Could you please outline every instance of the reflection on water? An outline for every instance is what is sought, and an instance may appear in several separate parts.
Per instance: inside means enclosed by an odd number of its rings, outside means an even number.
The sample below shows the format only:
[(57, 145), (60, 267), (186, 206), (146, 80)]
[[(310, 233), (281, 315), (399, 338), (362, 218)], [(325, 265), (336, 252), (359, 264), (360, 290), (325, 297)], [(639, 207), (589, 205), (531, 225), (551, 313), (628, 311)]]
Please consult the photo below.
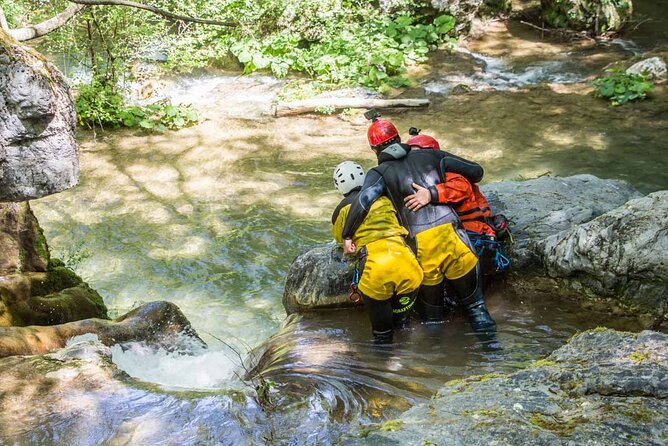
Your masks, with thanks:
[(462, 314), (455, 314), (444, 324), (421, 324), (415, 320), (410, 328), (395, 333), (395, 344), (390, 347), (379, 347), (372, 343), (368, 319), (362, 308), (322, 312), (289, 319), (278, 334), (267, 343), (265, 354), (258, 367), (259, 373), (279, 383), (282, 399), (298, 398), (307, 388), (331, 404), (333, 394), (336, 398), (332, 411), (363, 422), (392, 418), (412, 405), (429, 398), (447, 381), (472, 375), (513, 372), (546, 355), (561, 345), (576, 332), (600, 326), (636, 331), (641, 328), (636, 321), (619, 319), (611, 322), (609, 315), (583, 311), (577, 304), (562, 299), (527, 296), (520, 299), (507, 297), (500, 291), (488, 298), (490, 310), (498, 325), (498, 333), (495, 341), (477, 339)]

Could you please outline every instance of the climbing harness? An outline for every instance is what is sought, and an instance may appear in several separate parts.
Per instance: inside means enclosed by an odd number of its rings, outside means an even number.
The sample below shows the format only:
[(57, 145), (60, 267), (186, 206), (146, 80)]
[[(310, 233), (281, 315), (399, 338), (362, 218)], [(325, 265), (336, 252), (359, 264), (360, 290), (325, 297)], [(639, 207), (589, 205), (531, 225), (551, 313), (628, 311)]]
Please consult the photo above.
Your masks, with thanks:
[(350, 291), (348, 295), (348, 299), (354, 304), (358, 304), (362, 299), (362, 295), (358, 288), (360, 278), (360, 274), (359, 267), (356, 265), (353, 273), (353, 277), (350, 284)]
[(502, 253), (501, 246), (496, 237), (471, 231), (467, 231), (475, 252), (478, 257), (481, 257), (485, 250), (494, 253), (494, 262), (497, 272), (504, 272), (510, 264), (510, 260)]

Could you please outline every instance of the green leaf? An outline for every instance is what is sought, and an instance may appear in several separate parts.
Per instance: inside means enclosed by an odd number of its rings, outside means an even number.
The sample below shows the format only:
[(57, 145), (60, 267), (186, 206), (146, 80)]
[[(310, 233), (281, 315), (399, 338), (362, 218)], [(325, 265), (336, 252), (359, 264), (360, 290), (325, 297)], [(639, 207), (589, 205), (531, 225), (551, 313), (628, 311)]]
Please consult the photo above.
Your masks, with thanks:
[(152, 121), (145, 119), (144, 119), (139, 122), (139, 126), (146, 129), (151, 129), (154, 127), (154, 123)]
[(237, 58), (241, 63), (245, 64), (252, 60), (253, 56), (248, 50), (244, 49), (239, 53), (237, 54)]

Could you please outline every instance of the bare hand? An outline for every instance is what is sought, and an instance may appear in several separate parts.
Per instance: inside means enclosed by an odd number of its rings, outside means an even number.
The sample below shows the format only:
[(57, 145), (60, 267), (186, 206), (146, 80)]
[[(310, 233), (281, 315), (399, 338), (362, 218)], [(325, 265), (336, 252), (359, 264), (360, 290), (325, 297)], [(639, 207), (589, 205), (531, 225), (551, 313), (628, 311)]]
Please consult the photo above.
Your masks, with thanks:
[(420, 209), (431, 202), (431, 194), (429, 189), (423, 187), (415, 183), (412, 183), (412, 186), (415, 190), (417, 192), (404, 198), (405, 206), (414, 212)]
[(343, 250), (344, 254), (354, 254), (356, 250), (356, 246), (355, 245), (352, 241), (351, 239), (347, 239), (345, 240), (344, 241), (344, 248)]

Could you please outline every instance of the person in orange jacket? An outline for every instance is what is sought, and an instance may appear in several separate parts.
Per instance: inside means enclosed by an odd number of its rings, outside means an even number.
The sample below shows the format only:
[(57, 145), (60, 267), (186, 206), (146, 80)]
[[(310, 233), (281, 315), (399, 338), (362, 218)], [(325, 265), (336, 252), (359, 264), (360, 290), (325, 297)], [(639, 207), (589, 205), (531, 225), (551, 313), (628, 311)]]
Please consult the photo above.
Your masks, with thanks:
[[(487, 248), (494, 253), (493, 260), (497, 271), (504, 271), (509, 264), (508, 260), (501, 251), (497, 241), (498, 231), (505, 231), (507, 227), (507, 219), (504, 215), (493, 216), (491, 208), (486, 198), (480, 190), (477, 184), (472, 184), (464, 176), (450, 172), (445, 172), (444, 182), (427, 188), (414, 183), (415, 194), (407, 196), (404, 201), (407, 208), (415, 211), (429, 203), (437, 203), (446, 204), (453, 208), (460, 218), (463, 227), (467, 230), (474, 249), (479, 257)], [(440, 145), (437, 140), (430, 136), (419, 134), (419, 130), (412, 128), (408, 131), (412, 136), (406, 143), (413, 149), (427, 149), (440, 150)]]
[[(430, 202), (450, 205), (457, 213), (465, 229), (469, 231), (496, 237), (496, 231), (488, 223), (492, 216), (491, 208), (477, 184), (471, 184), (464, 176), (446, 171), (444, 182), (427, 189), (415, 183), (416, 194), (406, 197), (405, 202), (407, 207), (412, 210), (416, 210)], [(421, 135), (412, 129), (415, 134), (405, 143), (414, 148), (440, 150), (440, 144), (433, 137), (426, 135)]]

